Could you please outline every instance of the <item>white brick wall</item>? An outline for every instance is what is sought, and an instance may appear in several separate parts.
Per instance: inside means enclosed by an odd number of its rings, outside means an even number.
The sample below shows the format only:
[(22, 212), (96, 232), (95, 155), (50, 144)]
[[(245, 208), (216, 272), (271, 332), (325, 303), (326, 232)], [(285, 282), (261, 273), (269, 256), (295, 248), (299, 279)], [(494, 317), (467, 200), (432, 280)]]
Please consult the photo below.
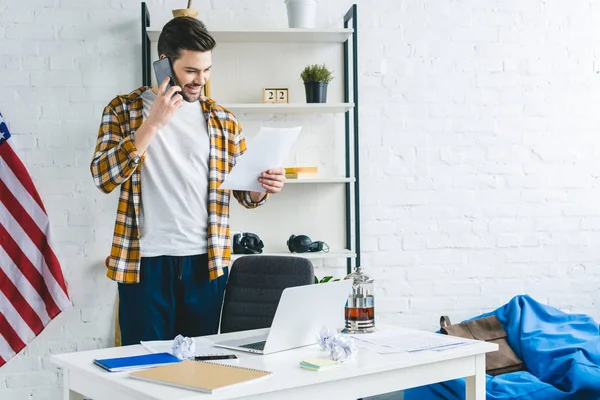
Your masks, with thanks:
[[(600, 320), (600, 166), (596, 158), (600, 153), (600, 113), (600, 69), (597, 15), (600, 1), (519, 0), (487, 3), (474, 0), (455, 2), (367, 0), (359, 1), (360, 39), (363, 235), (363, 267), (377, 279), (378, 320), (433, 330), (440, 314), (447, 313), (456, 321), (499, 306), (516, 294), (528, 293), (540, 301), (569, 311), (589, 313)], [(48, 355), (112, 345), (115, 285), (104, 277), (103, 260), (108, 249), (117, 195), (104, 196), (93, 187), (88, 168), (102, 108), (115, 93), (127, 92), (140, 84), (140, 4), (132, 0), (0, 0), (0, 109), (11, 124), (15, 145), (28, 167), (51, 215), (56, 245), (75, 307), (56, 319), (26, 350), (0, 370), (0, 399), (52, 400), (61, 398), (60, 375), (48, 362)], [(280, 0), (236, 0), (194, 1), (208, 27), (286, 27), (284, 1)], [(337, 0), (320, 2), (319, 26), (340, 26), (340, 17), (353, 2)], [(170, 9), (185, 6), (181, 2), (149, 1), (153, 25), (160, 25), (170, 18)]]

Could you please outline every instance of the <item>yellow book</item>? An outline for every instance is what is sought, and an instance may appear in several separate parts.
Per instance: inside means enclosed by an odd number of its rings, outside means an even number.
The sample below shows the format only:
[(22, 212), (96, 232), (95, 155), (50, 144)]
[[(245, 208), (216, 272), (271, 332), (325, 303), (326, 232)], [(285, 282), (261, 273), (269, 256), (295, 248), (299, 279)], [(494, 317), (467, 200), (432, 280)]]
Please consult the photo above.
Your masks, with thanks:
[(311, 173), (315, 174), (319, 171), (317, 166), (296, 166), (294, 167), (288, 167), (284, 168), (286, 173)]
[(131, 373), (130, 377), (135, 379), (188, 389), (207, 393), (211, 393), (240, 384), (246, 383), (270, 376), (271, 372), (237, 366), (188, 360), (182, 362)]
[(285, 176), (288, 179), (295, 179), (312, 178), (316, 178), (318, 175), (315, 173), (305, 173), (299, 172), (301, 173), (286, 173)]

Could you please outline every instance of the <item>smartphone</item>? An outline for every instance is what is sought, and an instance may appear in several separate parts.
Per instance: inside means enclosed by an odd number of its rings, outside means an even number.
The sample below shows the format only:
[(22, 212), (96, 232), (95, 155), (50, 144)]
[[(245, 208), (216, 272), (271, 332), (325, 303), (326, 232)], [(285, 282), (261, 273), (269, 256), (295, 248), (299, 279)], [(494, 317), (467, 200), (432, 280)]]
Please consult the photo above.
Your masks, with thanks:
[(220, 355), (211, 355), (195, 356), (195, 361), (202, 361), (221, 360), (236, 360), (238, 359), (237, 355), (233, 354), (224, 354)]
[[(157, 81), (157, 85), (160, 86), (164, 80), (168, 77), (170, 78), (166, 90), (167, 91), (172, 87), (176, 85), (175, 76), (171, 63), (169, 58), (166, 57), (153, 62), (153, 66), (155, 74)], [(180, 92), (174, 93), (176, 94)]]

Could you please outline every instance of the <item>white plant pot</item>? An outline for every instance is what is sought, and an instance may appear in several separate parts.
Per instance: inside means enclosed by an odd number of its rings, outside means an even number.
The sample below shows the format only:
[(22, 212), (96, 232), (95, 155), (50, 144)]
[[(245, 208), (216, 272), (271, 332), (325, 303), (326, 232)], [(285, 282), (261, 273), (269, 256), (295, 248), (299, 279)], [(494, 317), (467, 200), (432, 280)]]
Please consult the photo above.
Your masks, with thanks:
[(315, 28), (315, 23), (317, 6), (318, 0), (284, 0), (287, 8), (288, 22), (289, 28)]

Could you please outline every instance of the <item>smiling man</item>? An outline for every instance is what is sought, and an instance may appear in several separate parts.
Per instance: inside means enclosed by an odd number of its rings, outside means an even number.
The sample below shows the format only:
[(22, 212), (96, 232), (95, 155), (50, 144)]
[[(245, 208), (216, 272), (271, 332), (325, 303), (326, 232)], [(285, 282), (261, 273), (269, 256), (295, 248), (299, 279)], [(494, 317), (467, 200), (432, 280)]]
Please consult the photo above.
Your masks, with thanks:
[[(127, 95), (117, 96), (104, 109), (91, 169), (95, 185), (108, 194), (120, 185), (120, 194), (111, 252), (107, 261), (108, 277), (118, 282), (119, 300), (119, 321), (122, 345), (137, 344), (141, 340), (171, 340), (178, 334), (191, 337), (217, 333), (230, 256), (229, 204), (230, 192), (217, 188), (247, 147), (239, 122), (234, 115), (211, 99), (202, 96), (202, 89), (210, 77), (214, 40), (199, 20), (181, 16), (165, 24), (158, 41), (158, 56), (170, 58), (177, 85), (166, 91), (168, 79), (153, 87), (142, 87)], [(263, 173), (259, 178), (265, 193), (233, 191), (234, 198), (246, 208), (254, 208), (263, 204), (269, 194), (280, 192), (285, 180), (284, 169), (278, 168)]]

